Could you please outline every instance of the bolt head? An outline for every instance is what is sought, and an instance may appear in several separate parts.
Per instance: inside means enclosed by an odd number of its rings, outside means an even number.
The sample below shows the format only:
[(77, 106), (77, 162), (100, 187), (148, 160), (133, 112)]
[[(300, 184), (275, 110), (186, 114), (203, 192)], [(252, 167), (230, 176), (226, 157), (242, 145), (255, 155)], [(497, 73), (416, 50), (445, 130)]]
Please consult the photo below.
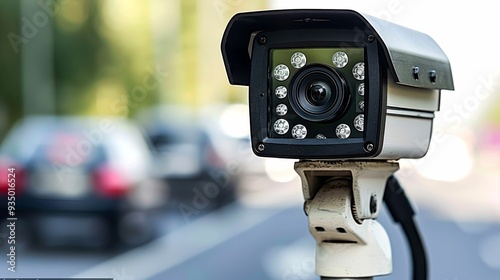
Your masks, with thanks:
[(261, 152), (265, 150), (265, 145), (261, 143), (262, 144), (258, 144), (257, 149), (257, 150)]
[(368, 153), (369, 152), (373, 151), (374, 147), (375, 146), (371, 143), (366, 143), (365, 145), (365, 149)]

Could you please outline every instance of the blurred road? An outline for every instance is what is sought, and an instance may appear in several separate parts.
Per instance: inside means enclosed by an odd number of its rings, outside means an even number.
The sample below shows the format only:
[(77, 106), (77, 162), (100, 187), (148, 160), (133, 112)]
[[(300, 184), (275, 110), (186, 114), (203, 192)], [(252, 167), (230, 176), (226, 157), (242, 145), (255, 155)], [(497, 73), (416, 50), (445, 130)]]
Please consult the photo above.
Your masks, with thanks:
[[(124, 252), (108, 252), (80, 249), (75, 250), (52, 248), (25, 251), (18, 253), (18, 271), (12, 275), (5, 270), (0, 275), (6, 277), (111, 277), (119, 280), (160, 279), (263, 279), (278, 280), (319, 279), (313, 275), (314, 259), (314, 242), (307, 230), (307, 220), (302, 211), (298, 198), (296, 203), (291, 204), (275, 203), (275, 206), (238, 202), (224, 208), (189, 221), (183, 218), (178, 211), (163, 215), (158, 222), (163, 234), (160, 238), (141, 247)], [(417, 218), (429, 252), (430, 271), (431, 279), (455, 280), (462, 279), (500, 279), (500, 224), (491, 222), (471, 223), (459, 223), (440, 219), (436, 214), (425, 209), (420, 209)], [(390, 236), (393, 248), (394, 274), (377, 279), (410, 279), (408, 250), (399, 228), (393, 224), (384, 208), (379, 220), (386, 228)]]
[[(307, 221), (299, 206), (281, 210), (270, 218), (249, 230), (223, 243), (153, 277), (151, 279), (274, 279), (279, 280), (318, 279), (314, 274), (314, 242), (307, 230)], [(430, 271), (430, 279), (447, 279), (451, 280), (466, 279), (500, 279), (500, 224), (457, 224), (436, 219), (434, 215), (424, 210), (419, 213), (418, 219), (429, 253)], [(390, 236), (393, 248), (394, 274), (376, 279), (410, 279), (408, 250), (401, 233), (384, 212), (380, 220), (386, 227)]]

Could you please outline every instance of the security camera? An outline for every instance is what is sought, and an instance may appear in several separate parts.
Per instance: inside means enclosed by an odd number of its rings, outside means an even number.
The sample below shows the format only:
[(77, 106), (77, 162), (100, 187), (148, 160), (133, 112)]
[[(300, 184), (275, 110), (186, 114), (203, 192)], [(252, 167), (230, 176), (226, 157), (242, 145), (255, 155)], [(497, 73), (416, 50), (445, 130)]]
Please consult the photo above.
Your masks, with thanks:
[(230, 21), (222, 38), (222, 53), (229, 81), (233, 85), (249, 86), (249, 99), (252, 149), (257, 156), (304, 159), (381, 159), (418, 158), (424, 156), (430, 144), (434, 113), (439, 110), (441, 89), (454, 90), (451, 68), (447, 57), (434, 40), (427, 35), (380, 19), (349, 10), (275, 10), (236, 14)]

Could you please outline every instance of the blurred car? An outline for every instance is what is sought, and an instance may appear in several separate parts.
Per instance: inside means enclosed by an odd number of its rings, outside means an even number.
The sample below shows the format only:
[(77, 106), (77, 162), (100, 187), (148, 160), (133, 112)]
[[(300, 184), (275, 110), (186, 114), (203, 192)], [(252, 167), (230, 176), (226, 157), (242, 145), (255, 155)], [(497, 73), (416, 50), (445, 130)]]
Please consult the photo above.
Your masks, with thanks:
[[(89, 231), (94, 234), (107, 236), (102, 243), (111, 246), (119, 244), (134, 245), (141, 244), (154, 238), (154, 227), (150, 214), (165, 204), (164, 188), (151, 175), (151, 156), (149, 146), (138, 127), (126, 119), (114, 118), (45, 117), (28, 117), (16, 124), (5, 139), (0, 149), (0, 175), (2, 179), (9, 176), (10, 171), (16, 175), (14, 189), (5, 180), (0, 181), (0, 199), (1, 215), (10, 214), (28, 221), (33, 239), (40, 241), (44, 234), (57, 234), (71, 231), (75, 221), (92, 219), (92, 223), (80, 227), (76, 232)], [(14, 195), (15, 199), (15, 207), (12, 213), (6, 208)], [(55, 226), (57, 233), (52, 232)]]
[(170, 190), (171, 198), (176, 201), (199, 211), (218, 208), (235, 200), (237, 192), (237, 180), (234, 173), (229, 170), (230, 163), (220, 145), (220, 141), (210, 130), (215, 128), (205, 126), (195, 117), (191, 115), (189, 109), (183, 107), (169, 106), (156, 106), (143, 111), (138, 114), (138, 120), (146, 130), (146, 134), (155, 151), (155, 169), (159, 177), (163, 178)]

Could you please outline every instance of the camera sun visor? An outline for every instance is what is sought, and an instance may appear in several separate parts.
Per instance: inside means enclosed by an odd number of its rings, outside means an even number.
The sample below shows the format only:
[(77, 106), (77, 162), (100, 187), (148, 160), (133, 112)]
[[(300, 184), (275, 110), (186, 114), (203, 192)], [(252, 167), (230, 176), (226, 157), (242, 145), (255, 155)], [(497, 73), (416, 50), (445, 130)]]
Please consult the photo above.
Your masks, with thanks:
[(229, 82), (235, 85), (249, 85), (250, 79), (251, 60), (248, 50), (249, 42), (254, 32), (269, 30), (292, 29), (348, 29), (357, 30), (362, 37), (366, 28), (374, 34), (373, 40), (377, 39), (381, 44), (386, 60), (395, 83), (422, 88), (454, 90), (451, 68), (447, 57), (434, 40), (426, 34), (397, 25), (386, 21), (350, 10), (305, 10), (282, 10), (240, 13), (234, 16), (229, 23), (224, 33), (221, 47)]

